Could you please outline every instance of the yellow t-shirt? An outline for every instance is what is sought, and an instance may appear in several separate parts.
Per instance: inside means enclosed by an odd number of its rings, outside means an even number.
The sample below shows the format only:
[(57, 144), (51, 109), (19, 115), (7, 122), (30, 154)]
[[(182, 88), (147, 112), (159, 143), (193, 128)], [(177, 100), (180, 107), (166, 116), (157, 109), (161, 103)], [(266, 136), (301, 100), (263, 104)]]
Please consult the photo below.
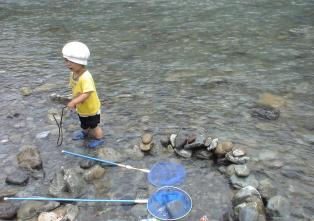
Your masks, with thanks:
[(73, 75), (73, 73), (71, 73), (70, 80), (69, 84), (72, 89), (72, 95), (74, 99), (76, 97), (83, 93), (90, 92), (91, 92), (89, 97), (82, 103), (77, 104), (76, 107), (77, 112), (82, 116), (92, 116), (100, 112), (100, 105), (101, 107), (100, 101), (97, 94), (95, 85), (92, 76), (88, 70), (87, 70), (76, 80), (74, 80)]

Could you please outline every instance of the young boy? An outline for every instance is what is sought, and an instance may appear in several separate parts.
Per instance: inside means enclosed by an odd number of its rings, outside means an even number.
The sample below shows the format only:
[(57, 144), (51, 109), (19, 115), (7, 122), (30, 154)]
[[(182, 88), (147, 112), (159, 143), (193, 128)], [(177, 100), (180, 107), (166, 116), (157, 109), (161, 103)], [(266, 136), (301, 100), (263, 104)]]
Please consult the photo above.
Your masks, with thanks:
[(104, 143), (103, 139), (103, 134), (102, 130), (98, 125), (100, 122), (100, 109), (101, 105), (99, 100), (94, 82), (92, 76), (88, 70), (86, 69), (87, 61), (90, 55), (90, 51), (86, 45), (80, 42), (69, 42), (63, 47), (62, 52), (67, 68), (69, 68), (71, 72), (70, 79), (70, 84), (72, 91), (73, 98), (67, 105), (68, 109), (76, 109), (80, 119), (82, 131), (75, 132), (73, 135), (73, 140), (85, 139), (90, 133), (94, 138), (94, 139), (90, 141), (87, 146), (90, 147), (95, 147), (100, 145)]

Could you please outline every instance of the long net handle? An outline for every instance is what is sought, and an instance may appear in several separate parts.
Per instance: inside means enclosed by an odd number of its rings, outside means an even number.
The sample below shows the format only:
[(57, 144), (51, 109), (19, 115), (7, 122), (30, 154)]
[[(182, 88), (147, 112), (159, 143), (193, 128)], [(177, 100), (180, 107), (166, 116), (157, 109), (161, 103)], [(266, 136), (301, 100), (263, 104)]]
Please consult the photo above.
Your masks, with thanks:
[(148, 173), (151, 171), (147, 169), (142, 169), (133, 167), (129, 165), (126, 165), (113, 162), (92, 157), (76, 153), (64, 150), (61, 151), (61, 152), (66, 154), (82, 158), (96, 161), (117, 166), (122, 167), (127, 169), (131, 169), (141, 171), (147, 173)]
[(82, 199), (76, 198), (58, 198), (40, 197), (6, 197), (2, 198), (6, 201), (9, 200), (25, 200), (44, 201), (54, 201), (73, 202), (104, 202), (123, 203), (144, 204), (148, 202), (148, 200), (146, 199), (125, 200), (121, 199), (116, 199), (118, 200), (112, 199), (94, 199), (80, 198)]

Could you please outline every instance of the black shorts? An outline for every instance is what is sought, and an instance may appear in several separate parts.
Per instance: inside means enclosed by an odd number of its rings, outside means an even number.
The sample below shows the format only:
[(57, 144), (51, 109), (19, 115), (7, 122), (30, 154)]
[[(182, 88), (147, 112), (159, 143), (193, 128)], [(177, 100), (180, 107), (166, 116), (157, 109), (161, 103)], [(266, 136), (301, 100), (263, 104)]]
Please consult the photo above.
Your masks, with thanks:
[(100, 122), (100, 114), (96, 114), (96, 115), (85, 117), (81, 117), (79, 114), (79, 118), (81, 123), (81, 128), (84, 129), (90, 129), (88, 128), (92, 129), (96, 128)]

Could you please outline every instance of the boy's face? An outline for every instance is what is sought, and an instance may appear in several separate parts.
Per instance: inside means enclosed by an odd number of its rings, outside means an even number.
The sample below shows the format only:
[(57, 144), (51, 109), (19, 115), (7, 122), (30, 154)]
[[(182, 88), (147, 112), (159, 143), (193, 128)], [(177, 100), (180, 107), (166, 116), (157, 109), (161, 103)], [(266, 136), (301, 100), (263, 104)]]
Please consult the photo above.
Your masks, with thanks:
[(80, 64), (75, 63), (65, 58), (64, 60), (65, 60), (66, 67), (70, 69), (71, 71), (75, 73), (79, 73), (82, 69), (83, 67), (84, 69), (84, 66)]

